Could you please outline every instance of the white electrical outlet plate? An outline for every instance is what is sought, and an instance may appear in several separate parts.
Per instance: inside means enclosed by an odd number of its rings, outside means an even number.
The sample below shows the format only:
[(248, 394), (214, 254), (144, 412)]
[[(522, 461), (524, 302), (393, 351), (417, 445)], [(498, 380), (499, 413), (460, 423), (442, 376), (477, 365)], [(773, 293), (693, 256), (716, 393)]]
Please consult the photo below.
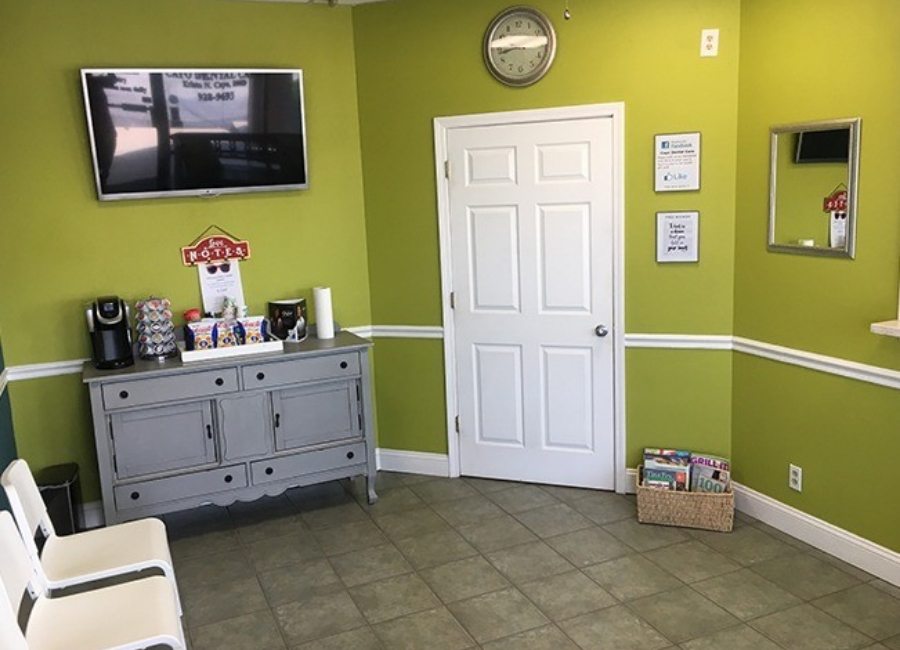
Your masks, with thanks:
[(701, 44), (700, 57), (714, 57), (718, 56), (719, 42), (719, 29), (703, 29), (701, 32)]
[(802, 484), (803, 478), (802, 473), (803, 471), (801, 467), (791, 464), (789, 466), (789, 487), (798, 492), (802, 492)]

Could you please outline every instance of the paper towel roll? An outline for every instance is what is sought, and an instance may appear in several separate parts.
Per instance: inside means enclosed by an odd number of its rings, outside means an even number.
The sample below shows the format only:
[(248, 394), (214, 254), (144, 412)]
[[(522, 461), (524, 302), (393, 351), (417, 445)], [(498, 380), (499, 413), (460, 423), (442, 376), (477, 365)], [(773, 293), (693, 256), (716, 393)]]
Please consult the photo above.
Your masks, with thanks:
[(316, 287), (313, 289), (314, 295), (314, 303), (316, 315), (316, 326), (317, 338), (322, 339), (330, 339), (334, 338), (334, 325), (332, 303), (331, 289), (327, 287)]

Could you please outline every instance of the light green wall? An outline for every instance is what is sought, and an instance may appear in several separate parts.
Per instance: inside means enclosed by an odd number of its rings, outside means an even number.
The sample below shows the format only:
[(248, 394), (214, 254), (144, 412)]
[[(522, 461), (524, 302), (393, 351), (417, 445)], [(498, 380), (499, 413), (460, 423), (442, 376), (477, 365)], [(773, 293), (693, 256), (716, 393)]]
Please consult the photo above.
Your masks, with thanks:
[(418, 451), (447, 454), (447, 426), (444, 392), (444, 373), (442, 357), (442, 340), (398, 339), (378, 338), (374, 347), (378, 425), (378, 445), (383, 448)]
[[(735, 330), (737, 335), (900, 370), (900, 347), (895, 340), (872, 335), (867, 328), (873, 322), (890, 319), (896, 314), (900, 243), (900, 185), (896, 181), (900, 155), (900, 132), (897, 128), (897, 107), (900, 103), (900, 84), (895, 66), (886, 64), (900, 59), (900, 43), (896, 28), (900, 19), (900, 4), (892, 0), (868, 0), (849, 6), (839, 0), (754, 0), (743, 4), (741, 54), (735, 293)], [(859, 210), (856, 260), (848, 260), (768, 253), (765, 246), (768, 187), (768, 130), (771, 125), (854, 116), (862, 117)], [(853, 39), (853, 47), (835, 47), (833, 40), (821, 36), (838, 26)]]
[[(893, 369), (900, 369), (900, 345), (896, 339), (870, 334), (869, 323), (892, 318), (897, 308), (898, 264), (900, 257), (900, 191), (896, 171), (900, 163), (900, 134), (895, 123), (900, 92), (895, 62), (900, 60), (900, 5), (893, 0), (868, 0), (849, 6), (839, 0), (755, 0), (743, 3), (740, 84), (735, 292), (735, 335)], [(736, 354), (734, 364), (733, 451), (736, 478), (751, 487), (895, 550), (900, 550), (900, 520), (890, 496), (896, 491), (894, 477), (881, 461), (900, 455), (900, 402), (897, 391)], [(769, 253), (765, 246), (768, 176), (768, 129), (770, 125), (853, 116), (862, 118), (857, 256), (856, 261)], [(801, 495), (787, 490), (788, 463), (796, 463), (804, 468), (804, 489)], [(852, 46), (836, 48), (833, 39), (821, 37), (838, 26)]]
[[(481, 37), (491, 18), (510, 3), (503, 0), (398, 0), (355, 8), (354, 15), (373, 317), (377, 324), (436, 325), (441, 323), (439, 261), (432, 118), (440, 116), (593, 103), (626, 102), (626, 328), (630, 332), (730, 333), (732, 326), (734, 188), (739, 14), (738, 0), (642, 0), (630, 2), (582, 2), (573, 7), (573, 20), (563, 21), (560, 1), (544, 0), (530, 3), (548, 13), (558, 30), (560, 46), (553, 68), (539, 84), (526, 89), (511, 89), (498, 84), (485, 69), (481, 56)], [(412, 375), (412, 360), (396, 354), (379, 361), (377, 373), (381, 438), (403, 441), (415, 450), (441, 449), (446, 442), (443, 392), (430, 389), (428, 421), (412, 423), (401, 417), (405, 396), (388, 385), (398, 377)], [(702, 130), (703, 144), (702, 191), (692, 193), (653, 193), (653, 134)], [(701, 262), (697, 265), (656, 265), (654, 253), (656, 210), (701, 210)], [(629, 410), (667, 398), (662, 383), (629, 380)], [(722, 387), (728, 411), (730, 372), (726, 363), (717, 363), (685, 381)], [(712, 25), (721, 28), (720, 57), (699, 58), (699, 31)], [(637, 417), (629, 428), (630, 446), (666, 435), (648, 427), (653, 419)], [(441, 382), (442, 360), (440, 345), (415, 355), (417, 367), (422, 353), (429, 355), (427, 384)], [(705, 428), (703, 412), (689, 412), (684, 429)], [(727, 446), (728, 420), (722, 421), (718, 447)], [(696, 352), (684, 351), (677, 353), (693, 369)], [(663, 360), (664, 354), (648, 350), (642, 358)]]
[(641, 461), (643, 447), (680, 448), (703, 451), (726, 457), (731, 457), (731, 381), (722, 379), (731, 377), (732, 354), (721, 351), (698, 351), (643, 349), (629, 349), (626, 353), (627, 378), (626, 376), (628, 449), (626, 461), (629, 467), (636, 467)]
[[(897, 433), (900, 426), (900, 401), (896, 390), (741, 354), (734, 354), (736, 396), (734, 413), (733, 454), (735, 480), (785, 503), (894, 550), (900, 551), (900, 513), (897, 508), (896, 475), (891, 467), (900, 450)], [(803, 493), (794, 492), (787, 487), (789, 462), (803, 467)]]
[(10, 396), (14, 406), (13, 412), (18, 452), (21, 457), (27, 460), (33, 470), (55, 464), (74, 462), (78, 464), (83, 498), (87, 501), (99, 500), (100, 496), (97, 464), (93, 433), (90, 426), (91, 416), (88, 395), (79, 375), (65, 375), (38, 380), (14, 382), (9, 385)]
[[(83, 314), (84, 304), (97, 295), (116, 293), (130, 300), (153, 293), (170, 297), (177, 313), (200, 302), (196, 270), (181, 266), (178, 250), (212, 223), (251, 241), (254, 258), (242, 265), (245, 294), (252, 311), (262, 311), (266, 300), (310, 294), (312, 285), (326, 284), (334, 288), (335, 316), (344, 326), (371, 323), (351, 13), (349, 8), (215, 0), (83, 0), (76, 2), (21, 0), (0, 3), (0, 76), (4, 81), (0, 126), (6, 155), (0, 157), (0, 250), (4, 270), (0, 291), (0, 318), (8, 364), (17, 365), (88, 357), (90, 352)], [(311, 184), (309, 191), (220, 197), (216, 199), (164, 199), (101, 204), (95, 198), (78, 72), (79, 68), (112, 66), (283, 67), (304, 68)], [(16, 433), (21, 453), (37, 466), (64, 456), (89, 463), (93, 453), (87, 415), (83, 408), (85, 389), (71, 377), (15, 384), (12, 390)], [(85, 469), (86, 499), (98, 496), (90, 467)]]

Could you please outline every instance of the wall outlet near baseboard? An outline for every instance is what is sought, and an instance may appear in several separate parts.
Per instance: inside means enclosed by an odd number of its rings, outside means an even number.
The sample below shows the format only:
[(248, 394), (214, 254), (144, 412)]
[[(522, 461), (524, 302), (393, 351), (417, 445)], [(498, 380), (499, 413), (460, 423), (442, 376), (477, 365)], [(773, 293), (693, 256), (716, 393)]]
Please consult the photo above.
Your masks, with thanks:
[(802, 468), (793, 464), (789, 464), (789, 480), (788, 484), (790, 488), (798, 492), (802, 492), (803, 472)]

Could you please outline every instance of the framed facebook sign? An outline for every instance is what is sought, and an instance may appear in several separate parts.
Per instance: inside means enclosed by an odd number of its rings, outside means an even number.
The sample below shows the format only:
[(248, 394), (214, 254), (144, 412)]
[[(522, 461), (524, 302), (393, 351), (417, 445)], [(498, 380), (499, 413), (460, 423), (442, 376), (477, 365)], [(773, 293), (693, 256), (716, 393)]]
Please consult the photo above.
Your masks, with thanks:
[(701, 135), (699, 131), (690, 133), (664, 134), (655, 135), (655, 192), (694, 191), (700, 189), (700, 163)]

